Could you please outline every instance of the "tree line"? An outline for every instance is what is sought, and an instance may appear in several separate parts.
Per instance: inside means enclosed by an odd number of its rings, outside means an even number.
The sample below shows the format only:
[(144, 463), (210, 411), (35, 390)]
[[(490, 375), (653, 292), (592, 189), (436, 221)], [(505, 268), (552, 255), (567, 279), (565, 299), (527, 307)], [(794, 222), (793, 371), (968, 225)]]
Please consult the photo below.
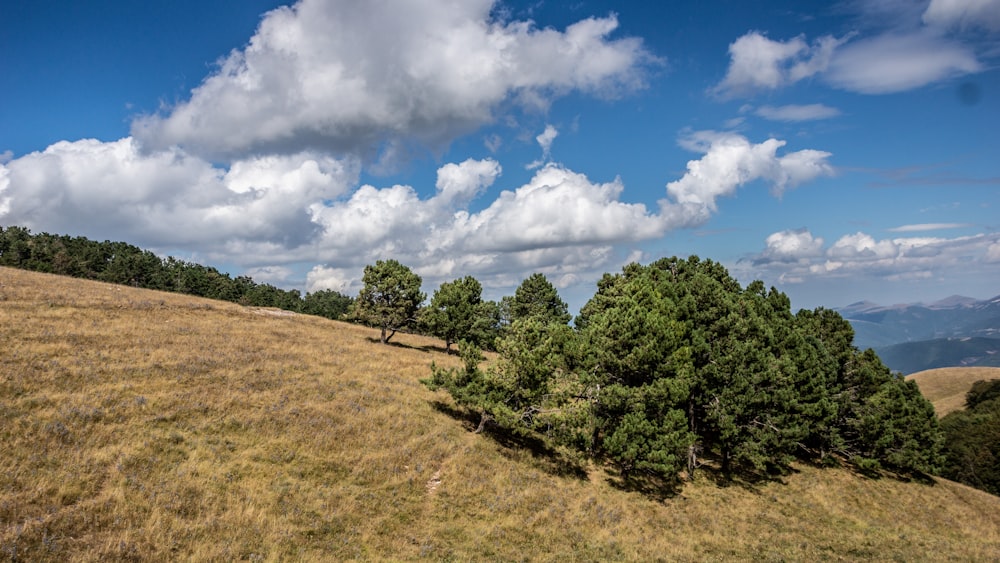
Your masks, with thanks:
[(942, 418), (941, 425), (946, 437), (945, 460), (942, 475), (948, 478), (1000, 496), (1000, 379), (976, 381), (966, 396), (966, 409), (952, 412)]
[(350, 308), (353, 299), (331, 290), (323, 290), (302, 295), (298, 290), (284, 290), (269, 284), (258, 283), (248, 276), (233, 277), (214, 268), (169, 257), (161, 258), (151, 252), (124, 242), (97, 242), (86, 238), (45, 233), (33, 234), (26, 228), (16, 226), (0, 227), (0, 266), (4, 266), (190, 295), (233, 302), (249, 306), (272, 307), (335, 319), (341, 318)]
[[(558, 450), (611, 464), (626, 482), (651, 478), (667, 486), (708, 466), (721, 475), (765, 476), (788, 471), (794, 459), (824, 464), (848, 463), (867, 473), (887, 470), (906, 475), (934, 474), (941, 468), (943, 439), (932, 405), (922, 396), (915, 383), (889, 371), (872, 350), (862, 351), (853, 346), (853, 328), (837, 312), (822, 308), (792, 313), (789, 297), (757, 280), (744, 288), (719, 263), (695, 257), (662, 259), (649, 265), (630, 264), (620, 273), (605, 275), (571, 327), (565, 307), (543, 275), (533, 275), (499, 311), (500, 329), (493, 343), (498, 359), (485, 365), (476, 339), (463, 339), (463, 330), (447, 333), (448, 342), (458, 341), (464, 368), (433, 368), (424, 383), (432, 389), (445, 389), (460, 407), (479, 418), (479, 428), (536, 439)], [(463, 317), (478, 308), (478, 303), (455, 303), (453, 293), (477, 294), (469, 278), (442, 285), (430, 303), (433, 314), (448, 318), (453, 310)], [(362, 294), (354, 305), (363, 310), (368, 306)], [(466, 322), (464, 334), (474, 334)]]
[(481, 282), (470, 276), (442, 283), (425, 307), (426, 294), (421, 292), (422, 278), (408, 267), (391, 258), (365, 267), (362, 280), (363, 286), (346, 318), (380, 328), (380, 341), (387, 344), (398, 330), (405, 330), (437, 337), (445, 341), (446, 351), (453, 352), (452, 346), (460, 342), (494, 351), (497, 341), (516, 320), (531, 317), (566, 324), (571, 319), (567, 304), (559, 297), (556, 289), (543, 274), (535, 273), (523, 281), (512, 296), (505, 296), (499, 301), (483, 300)]

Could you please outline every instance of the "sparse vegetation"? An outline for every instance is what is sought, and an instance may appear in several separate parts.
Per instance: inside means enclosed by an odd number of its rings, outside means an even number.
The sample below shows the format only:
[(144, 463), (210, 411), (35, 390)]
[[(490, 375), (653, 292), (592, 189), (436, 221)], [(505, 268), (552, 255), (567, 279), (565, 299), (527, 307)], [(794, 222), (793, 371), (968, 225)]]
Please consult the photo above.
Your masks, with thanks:
[(583, 463), (569, 471), (532, 442), (483, 440), (444, 394), (433, 394), (418, 383), (432, 360), (447, 367), (460, 359), (444, 354), (441, 341), (401, 333), (390, 346), (377, 345), (379, 331), (320, 318), (0, 267), (0, 560), (54, 561), (443, 559), (464, 560), (907, 560), (993, 560), (1000, 551), (1000, 498), (941, 479), (931, 486), (794, 464), (791, 473), (777, 481), (722, 487), (707, 479), (684, 484), (677, 495), (663, 498), (622, 490), (602, 466)]

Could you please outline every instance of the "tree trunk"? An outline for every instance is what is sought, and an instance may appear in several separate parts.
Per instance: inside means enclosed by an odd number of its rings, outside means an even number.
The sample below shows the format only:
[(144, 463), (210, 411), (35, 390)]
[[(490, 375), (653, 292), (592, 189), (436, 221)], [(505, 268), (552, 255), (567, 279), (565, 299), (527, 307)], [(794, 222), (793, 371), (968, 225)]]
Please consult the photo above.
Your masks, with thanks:
[(490, 415), (485, 412), (481, 413), (481, 419), (479, 424), (477, 428), (474, 433), (480, 433), (484, 430), (486, 423), (492, 419)]
[(688, 402), (688, 414), (689, 430), (695, 437), (695, 442), (690, 445), (688, 449), (687, 470), (688, 468), (688, 478), (693, 480), (695, 471), (697, 467), (697, 429), (695, 419), (695, 408), (694, 401), (689, 395)]
[(381, 329), (381, 344), (387, 344), (390, 340), (395, 334), (397, 330), (387, 327), (383, 326)]

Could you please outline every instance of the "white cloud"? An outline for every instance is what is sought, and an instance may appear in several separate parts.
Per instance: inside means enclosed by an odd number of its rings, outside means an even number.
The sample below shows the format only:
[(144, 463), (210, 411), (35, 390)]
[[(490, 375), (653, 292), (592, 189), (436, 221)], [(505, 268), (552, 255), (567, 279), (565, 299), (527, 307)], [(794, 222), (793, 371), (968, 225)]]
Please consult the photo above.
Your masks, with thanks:
[(824, 78), (830, 84), (841, 89), (868, 94), (884, 94), (914, 89), (949, 78), (980, 71), (982, 67), (973, 52), (964, 46), (928, 31), (902, 34), (889, 33), (849, 43), (837, 51)]
[(783, 42), (770, 39), (760, 32), (752, 31), (740, 37), (729, 46), (731, 61), (725, 77), (712, 91), (716, 94), (728, 98), (751, 93), (758, 90), (774, 90), (825, 71), (834, 50), (846, 40), (827, 36), (820, 37), (811, 47), (802, 35)]
[(843, 236), (832, 245), (827, 254), (831, 257), (843, 260), (849, 259), (858, 260), (874, 260), (892, 258), (898, 256), (900, 250), (898, 245), (893, 241), (888, 240), (876, 241), (873, 237), (861, 232)]
[[(2, 191), (7, 205), (0, 205), (0, 219), (38, 230), (121, 240), (156, 248), (205, 248), (210, 252), (229, 252), (226, 247), (235, 241), (293, 246), (311, 239), (317, 226), (311, 223), (307, 205), (317, 200), (338, 197), (357, 181), (357, 163), (309, 153), (285, 156), (261, 157), (234, 162), (228, 172), (176, 148), (148, 154), (143, 153), (132, 138), (106, 143), (91, 139), (57, 143), (40, 152), (31, 153), (0, 166), (0, 176), (7, 185)], [(251, 263), (256, 257), (243, 257)]]
[(825, 249), (821, 238), (813, 237), (807, 229), (774, 233), (767, 238), (765, 250), (747, 260), (758, 270), (747, 276), (798, 281), (818, 281), (826, 279), (850, 279), (852, 283), (861, 283), (865, 280), (899, 281), (932, 277), (941, 277), (985, 272), (988, 264), (1000, 262), (1000, 234), (994, 233), (950, 238), (930, 237), (909, 237), (878, 240), (863, 231), (842, 236)]
[(985, 257), (987, 262), (995, 263), (1000, 262), (1000, 240), (989, 245), (986, 252)]
[(543, 151), (543, 156), (547, 158), (550, 153), (551, 147), (554, 140), (558, 135), (558, 131), (554, 126), (547, 124), (544, 131), (536, 137), (536, 139)]
[(616, 242), (644, 240), (663, 234), (669, 226), (662, 217), (649, 213), (644, 205), (624, 203), (618, 200), (625, 187), (619, 180), (601, 184), (591, 182), (587, 177), (555, 164), (549, 164), (537, 172), (530, 182), (514, 191), (505, 191), (487, 208), (476, 214), (457, 214), (455, 220), (456, 229), (461, 233), (465, 249), (476, 251), (525, 250), (564, 246), (568, 244), (602, 244)]
[(357, 295), (362, 288), (360, 273), (354, 268), (349, 269), (333, 268), (317, 265), (308, 272), (306, 282), (307, 292), (313, 292), (327, 290), (332, 290), (345, 295)]
[(741, 135), (708, 131), (691, 133), (680, 141), (683, 147), (704, 152), (705, 157), (687, 162), (687, 172), (682, 178), (667, 184), (667, 191), (673, 202), (664, 204), (665, 211), (676, 215), (679, 222), (686, 225), (699, 224), (717, 210), (716, 198), (733, 195), (738, 187), (756, 180), (764, 180), (771, 184), (771, 192), (778, 196), (785, 190), (824, 175), (831, 175), (834, 169), (827, 161), (831, 154), (823, 151), (803, 150), (777, 157), (777, 150), (786, 144), (784, 140), (770, 139), (755, 145)]
[(503, 139), (499, 135), (494, 133), (487, 136), (483, 139), (484, 145), (491, 153), (495, 154), (503, 144)]
[(439, 168), (437, 175), (436, 187), (438, 192), (437, 198), (444, 203), (455, 205), (463, 205), (468, 203), (484, 189), (492, 185), (502, 170), (498, 162), (492, 159), (477, 160), (473, 159), (468, 159), (460, 164), (448, 163)]
[(840, 111), (835, 108), (821, 104), (809, 104), (805, 105), (787, 105), (775, 107), (766, 105), (756, 109), (755, 114), (766, 119), (776, 121), (795, 122), (828, 119), (840, 115)]
[(292, 277), (293, 272), (290, 268), (281, 266), (263, 266), (248, 269), (245, 274), (250, 277), (256, 282), (261, 283), (267, 283), (278, 286), (282, 285)]
[(542, 157), (526, 166), (529, 170), (538, 168), (550, 159), (552, 145), (559, 132), (553, 125), (547, 124), (543, 132), (535, 138), (542, 150)]
[(805, 259), (821, 256), (823, 252), (823, 238), (815, 237), (805, 228), (800, 229), (781, 231), (769, 235), (766, 240), (766, 250), (756, 259), (756, 263), (768, 263), (773, 261), (782, 262), (795, 262)]
[[(806, 150), (777, 155), (784, 142), (772, 138), (756, 145), (740, 135), (707, 131), (692, 133), (681, 142), (705, 155), (689, 163), (686, 175), (669, 184), (657, 210), (625, 200), (621, 179), (600, 183), (556, 163), (545, 164), (523, 185), (502, 191), (489, 201), (476, 202), (501, 177), (501, 165), (491, 158), (444, 164), (438, 170), (435, 194), (423, 198), (414, 187), (358, 185), (360, 165), (355, 158), (337, 159), (308, 151), (291, 155), (260, 156), (234, 161), (227, 170), (177, 148), (144, 153), (132, 137), (110, 142), (91, 140), (61, 143), (0, 165), (0, 223), (23, 225), (33, 230), (76, 234), (96, 239), (124, 240), (162, 253), (195, 252), (209, 262), (242, 268), (266, 281), (290, 280), (296, 272), (315, 266), (307, 277), (307, 289), (342, 288), (354, 290), (364, 265), (389, 256), (410, 265), (431, 284), (462, 275), (476, 275), (486, 286), (516, 285), (527, 272), (542, 271), (565, 285), (596, 277), (622, 260), (629, 244), (655, 239), (670, 230), (700, 224), (717, 211), (716, 197), (733, 194), (740, 186), (758, 179), (768, 182), (775, 193), (833, 170), (826, 162), (829, 153)], [(538, 137), (542, 148), (554, 138), (554, 129)]]
[(923, 21), (929, 25), (945, 28), (962, 28), (981, 27), (994, 31), (1000, 30), (1000, 0), (931, 0), (923, 16)]
[[(644, 205), (619, 202), (623, 187), (619, 180), (608, 183), (593, 183), (585, 176), (551, 163), (538, 171), (529, 183), (512, 191), (504, 191), (486, 208), (474, 213), (464, 207), (453, 205), (457, 200), (448, 196), (452, 178), (465, 177), (463, 192), (469, 194), (493, 181), (500, 167), (493, 161), (467, 161), (457, 170), (448, 164), (439, 171), (438, 194), (424, 200), (409, 186), (394, 186), (380, 189), (363, 185), (347, 199), (312, 208), (315, 220), (324, 230), (317, 246), (322, 249), (317, 259), (337, 265), (361, 265), (377, 257), (394, 256), (404, 258), (415, 267), (433, 276), (501, 272), (509, 267), (561, 265), (571, 269), (593, 266), (593, 250), (622, 242), (644, 240), (661, 235), (669, 227), (663, 218), (648, 212)], [(608, 251), (601, 251), (604, 260), (608, 257)]]
[(917, 224), (903, 225), (898, 227), (886, 229), (890, 232), (918, 232), (936, 230), (943, 230), (967, 227), (972, 226), (964, 223), (924, 223), (922, 224)]
[(192, 91), (191, 98), (161, 115), (146, 116), (133, 122), (133, 134), (149, 150), (179, 145), (189, 152), (218, 158), (265, 152), (294, 153), (306, 150), (365, 153), (387, 145), (398, 151), (412, 142), (436, 148), (495, 119), (498, 108), (507, 101), (522, 107), (544, 108), (555, 98), (575, 90), (609, 98), (643, 87), (646, 66), (657, 62), (637, 38), (609, 39), (618, 26), (617, 17), (591, 18), (572, 24), (563, 31), (536, 28), (531, 21), (501, 21), (490, 15), (494, 0), (399, 2), (339, 2), (327, 0), (302, 0), (291, 7), (281, 7), (267, 14), (245, 49), (235, 50), (221, 62), (218, 70)]
[[(880, 27), (889, 22), (896, 26), (875, 35), (860, 38), (853, 34), (838, 38), (828, 35), (818, 38), (810, 45), (802, 35), (784, 41), (771, 39), (759, 31), (748, 32), (729, 45), (730, 63), (725, 78), (710, 91), (725, 99), (784, 88), (812, 76), (838, 89), (865, 94), (886, 94), (914, 89), (958, 76), (979, 72), (984, 69), (973, 49), (962, 42), (964, 38), (945, 36), (940, 28), (981, 26), (1000, 30), (1000, 0), (934, 0), (922, 18), (928, 25), (907, 25), (912, 6), (893, 4), (875, 11), (863, 5), (862, 9), (869, 19), (879, 18)], [(784, 112), (765, 110), (762, 116), (781, 120), (802, 120), (816, 117), (794, 117), (814, 114), (819, 108), (793, 110), (794, 105)]]

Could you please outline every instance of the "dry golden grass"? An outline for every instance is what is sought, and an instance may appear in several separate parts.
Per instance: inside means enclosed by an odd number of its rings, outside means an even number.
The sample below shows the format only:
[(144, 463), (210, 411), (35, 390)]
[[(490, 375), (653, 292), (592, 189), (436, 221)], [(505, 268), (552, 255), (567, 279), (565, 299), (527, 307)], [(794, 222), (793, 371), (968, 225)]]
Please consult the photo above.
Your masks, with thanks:
[(472, 433), (464, 420), (449, 415), (447, 395), (426, 390), (417, 380), (428, 375), (430, 362), (458, 363), (441, 352), (441, 342), (400, 334), (398, 347), (377, 344), (377, 331), (312, 317), (0, 268), (0, 559), (41, 561), (170, 560), (343, 560), (350, 559), (559, 560), (995, 560), (1000, 552), (1000, 498), (940, 479), (932, 485), (861, 478), (849, 472), (801, 466), (782, 482), (721, 487), (704, 477), (686, 485), (678, 495), (663, 499), (617, 489), (601, 468), (587, 467), (585, 474), (563, 474), (549, 458)]
[(938, 416), (942, 417), (953, 411), (964, 409), (966, 394), (975, 382), (981, 380), (1000, 379), (1000, 367), (952, 367), (927, 370), (906, 376), (916, 382), (922, 393), (934, 406)]

